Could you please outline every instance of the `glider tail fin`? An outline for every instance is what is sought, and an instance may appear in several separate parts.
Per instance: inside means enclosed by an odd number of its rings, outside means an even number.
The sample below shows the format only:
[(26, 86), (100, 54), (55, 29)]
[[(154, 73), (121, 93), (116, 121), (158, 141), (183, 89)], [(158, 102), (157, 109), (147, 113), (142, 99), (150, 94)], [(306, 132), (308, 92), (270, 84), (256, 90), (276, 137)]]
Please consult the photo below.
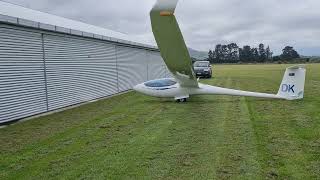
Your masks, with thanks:
[(281, 84), (277, 95), (278, 96), (285, 99), (290, 100), (303, 99), (304, 93), (305, 78), (306, 74), (306, 70), (304, 65), (298, 65), (296, 66), (295, 66), (287, 68), (285, 73)]

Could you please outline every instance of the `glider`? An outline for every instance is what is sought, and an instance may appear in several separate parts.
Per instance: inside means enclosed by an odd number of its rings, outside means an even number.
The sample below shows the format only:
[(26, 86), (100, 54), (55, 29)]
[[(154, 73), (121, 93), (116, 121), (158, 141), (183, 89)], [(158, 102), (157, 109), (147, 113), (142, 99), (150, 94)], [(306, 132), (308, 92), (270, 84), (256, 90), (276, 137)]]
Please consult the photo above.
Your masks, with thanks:
[(304, 95), (304, 89), (306, 69), (303, 65), (299, 65), (287, 68), (284, 75), (281, 85), (277, 94), (271, 94), (245, 91), (223, 88), (199, 83), (196, 77), (192, 66), (192, 62), (187, 48), (178, 24), (174, 15), (178, 0), (157, 0), (157, 1), (150, 13), (152, 28), (155, 39), (160, 50), (161, 55), (170, 72), (172, 73), (173, 78), (158, 79), (150, 81), (137, 85), (133, 89), (136, 91), (150, 96), (172, 98), (179, 102), (185, 102), (192, 95), (206, 95), (210, 94), (217, 95), (247, 96), (252, 97), (267, 98), (291, 100), (302, 99)]

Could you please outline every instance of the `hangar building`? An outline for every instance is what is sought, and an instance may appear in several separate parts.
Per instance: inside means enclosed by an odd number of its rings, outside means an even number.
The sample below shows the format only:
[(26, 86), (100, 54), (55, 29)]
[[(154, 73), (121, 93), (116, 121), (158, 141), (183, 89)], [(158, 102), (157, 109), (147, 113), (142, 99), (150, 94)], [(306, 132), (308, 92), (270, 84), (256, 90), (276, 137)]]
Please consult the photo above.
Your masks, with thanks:
[(129, 90), (136, 84), (153, 79), (171, 76), (161, 57), (157, 47), (142, 43), (127, 35), (121, 33), (79, 22), (0, 1), (0, 123), (8, 122), (77, 104), (105, 97)]

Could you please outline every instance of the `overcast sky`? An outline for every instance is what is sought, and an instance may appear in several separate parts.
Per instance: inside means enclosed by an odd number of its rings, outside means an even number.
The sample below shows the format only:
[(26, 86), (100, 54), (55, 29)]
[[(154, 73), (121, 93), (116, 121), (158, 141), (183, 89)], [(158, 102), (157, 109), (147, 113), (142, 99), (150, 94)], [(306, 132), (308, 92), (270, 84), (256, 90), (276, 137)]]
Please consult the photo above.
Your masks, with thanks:
[[(206, 51), (210, 48), (219, 43), (227, 43), (236, 42), (239, 46), (247, 45), (256, 46), (261, 42), (269, 45), (275, 54), (279, 54), (285, 45), (289, 45), (294, 46), (302, 55), (320, 55), (320, 0), (180, 0), (177, 8), (176, 15), (187, 44), (188, 46), (198, 50)], [(34, 9), (99, 26), (124, 33), (145, 38), (150, 42), (154, 42), (150, 27), (149, 12), (156, 0), (6, 0), (6, 1)]]

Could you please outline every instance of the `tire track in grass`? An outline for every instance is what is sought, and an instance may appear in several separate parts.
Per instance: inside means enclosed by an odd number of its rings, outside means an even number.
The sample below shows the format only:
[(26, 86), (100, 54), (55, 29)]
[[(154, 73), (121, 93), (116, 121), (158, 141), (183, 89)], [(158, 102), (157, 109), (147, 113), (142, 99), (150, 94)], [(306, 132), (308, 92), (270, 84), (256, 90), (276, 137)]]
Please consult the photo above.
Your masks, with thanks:
[[(220, 153), (220, 157), (221, 157), (217, 163), (219, 166), (217, 173), (217, 179), (231, 179), (235, 178), (256, 179), (260, 174), (260, 167), (258, 161), (257, 153), (255, 148), (256, 144), (256, 140), (254, 136), (253, 129), (251, 124), (248, 110), (245, 101), (245, 97), (234, 97), (228, 96), (225, 98), (232, 102), (229, 107), (225, 108), (226, 114), (222, 128), (223, 132), (221, 140), (223, 140), (219, 144)], [(234, 82), (229, 78), (225, 86), (230, 87)]]
[[(320, 167), (317, 168), (312, 165), (320, 162), (319, 153), (320, 155), (320, 144), (319, 137), (320, 139), (319, 126), (319, 115), (309, 114), (306, 109), (311, 107), (314, 113), (317, 113), (316, 108), (312, 106), (317, 102), (315, 101), (311, 102), (309, 107), (305, 105), (308, 102), (301, 100), (300, 101), (286, 102), (283, 103), (282, 108), (284, 108), (286, 113), (285, 123), (278, 127), (286, 127), (285, 134), (286, 132), (287, 145), (281, 154), (281, 158), (280, 159), (283, 164), (283, 166), (279, 168), (280, 174), (285, 177), (289, 177), (299, 179), (316, 179), (319, 177), (319, 173)], [(301, 111), (301, 107), (307, 108)], [(278, 111), (274, 115), (279, 116)]]
[(195, 97), (190, 104), (184, 111), (180, 112), (186, 114), (185, 117), (179, 119), (179, 121), (175, 121), (175, 127), (169, 131), (174, 135), (170, 136), (175, 140), (171, 147), (170, 154), (165, 155), (170, 158), (171, 164), (169, 171), (161, 178), (171, 178), (175, 179), (177, 178), (186, 179), (193, 178), (197, 179), (202, 178), (210, 179), (216, 177), (216, 160), (219, 156), (217, 147), (219, 134), (221, 133), (219, 128), (223, 122), (222, 119), (224, 115), (223, 109), (228, 104), (224, 102), (224, 97), (201, 96), (203, 97)]
[[(259, 159), (260, 166), (262, 167), (262, 173), (261, 177), (269, 179), (279, 178), (279, 169), (284, 163), (280, 161), (281, 153), (284, 145), (288, 143), (287, 137), (287, 133), (285, 132), (286, 128), (281, 129), (277, 126), (284, 123), (281, 118), (279, 119), (276, 118), (274, 108), (274, 104), (281, 104), (285, 101), (278, 100), (274, 100), (266, 99), (257, 100), (253, 98), (246, 98), (246, 103), (249, 110), (250, 117), (254, 130), (255, 136), (258, 142), (257, 146), (257, 150)], [(268, 80), (261, 83), (256, 83), (254, 88), (258, 89), (272, 84), (275, 82)], [(283, 111), (283, 107), (279, 107), (277, 108)], [(283, 144), (282, 143), (276, 141), (281, 140)], [(279, 125), (278, 121), (282, 121)], [(283, 128), (283, 125), (279, 126)]]
[(307, 178), (306, 173), (306, 166), (308, 163), (305, 158), (306, 154), (302, 151), (303, 147), (299, 138), (295, 135), (296, 131), (294, 127), (295, 125), (295, 120), (300, 122), (300, 118), (296, 119), (293, 117), (303, 113), (298, 110), (301, 105), (295, 107), (298, 101), (285, 101), (277, 100), (255, 101), (250, 99), (246, 101), (249, 108), (252, 123), (255, 130), (255, 135), (258, 141), (257, 149), (258, 151), (260, 164), (263, 170), (262, 176), (266, 178), (295, 179)]
[[(138, 134), (125, 145), (125, 149), (119, 150), (119, 154), (112, 156), (103, 160), (101, 164), (107, 163), (109, 161), (115, 162), (119, 157), (123, 157), (119, 163), (108, 168), (107, 172), (102, 172), (103, 176), (111, 178), (140, 177), (167, 178), (196, 177), (213, 177), (212, 173), (215, 173), (213, 166), (215, 162), (207, 160), (216, 156), (211, 152), (214, 149), (215, 137), (210, 134), (217, 135), (215, 129), (211, 129), (212, 125), (220, 121), (212, 121), (212, 113), (204, 116), (208, 118), (203, 119), (198, 113), (212, 111), (218, 113), (224, 112), (213, 106), (208, 106), (209, 104), (204, 101), (206, 105), (202, 105), (203, 99), (196, 98), (191, 100), (192, 102), (185, 104), (178, 104), (171, 102), (168, 103), (164, 102), (160, 103), (162, 111), (155, 116), (150, 117), (150, 125), (145, 127), (142, 132)], [(102, 152), (99, 156), (105, 157)], [(84, 174), (94, 174), (85, 172)]]
[[(216, 134), (219, 129), (212, 129), (212, 127), (216, 128), (216, 123), (224, 122), (213, 119), (213, 114), (218, 115), (224, 113), (223, 109), (216, 108), (214, 105), (219, 105), (220, 101), (216, 102), (212, 107), (212, 101), (207, 102), (203, 99), (194, 98), (189, 104), (177, 104), (172, 102), (166, 103), (167, 102), (160, 103), (162, 107), (162, 111), (155, 116), (150, 117), (150, 125), (143, 128), (143, 130), (127, 143), (121, 145), (118, 150), (118, 154), (111, 156), (104, 152), (94, 157), (104, 157), (103, 160), (92, 158), (98, 166), (112, 162), (118, 163), (105, 168), (105, 172), (100, 172), (102, 169), (91, 172), (85, 171), (83, 176), (88, 178), (88, 175), (99, 174), (105, 177), (113, 178), (146, 177), (162, 178), (205, 177), (212, 177), (215, 172), (213, 160), (217, 157), (214, 149), (216, 142)], [(214, 112), (205, 115), (206, 118), (202, 119), (198, 112)]]
[[(221, 145), (224, 141), (224, 135), (225, 133), (223, 127), (225, 123), (225, 119), (228, 115), (226, 111), (230, 106), (234, 102), (229, 101), (229, 97), (225, 96), (203, 96), (200, 103), (194, 106), (189, 110), (196, 110), (200, 112), (197, 115), (198, 118), (201, 118), (199, 122), (201, 122), (201, 128), (197, 131), (193, 131), (194, 134), (193, 137), (198, 137), (192, 142), (187, 142), (186, 144), (190, 143), (195, 145), (194, 149), (198, 149), (200, 153), (197, 153), (199, 156), (192, 155), (196, 158), (185, 158), (185, 163), (191, 167), (187, 168), (189, 173), (181, 177), (207, 178), (213, 178), (217, 176), (217, 168), (219, 168), (219, 161), (221, 158)], [(218, 78), (218, 82), (215, 82), (216, 85), (222, 85), (226, 82), (224, 78)], [(192, 165), (190, 165), (190, 160), (192, 163), (192, 159), (197, 162)], [(196, 127), (200, 125), (195, 124)], [(203, 111), (199, 111), (200, 108)], [(189, 151), (192, 152), (192, 149)]]
[[(189, 103), (185, 104), (176, 104), (177, 108), (169, 108), (168, 113), (162, 118), (174, 118), (173, 123), (155, 146), (158, 152), (161, 152), (158, 157), (152, 156), (151, 161), (149, 164), (151, 168), (148, 171), (150, 176), (152, 177), (164, 179), (178, 179), (202, 178), (211, 179), (215, 177), (216, 171), (215, 163), (218, 156), (217, 146), (221, 123), (223, 123), (222, 119), (225, 114), (223, 110), (228, 103), (225, 102), (223, 97), (211, 96), (197, 96), (191, 98)], [(164, 151), (163, 147), (168, 147)]]

